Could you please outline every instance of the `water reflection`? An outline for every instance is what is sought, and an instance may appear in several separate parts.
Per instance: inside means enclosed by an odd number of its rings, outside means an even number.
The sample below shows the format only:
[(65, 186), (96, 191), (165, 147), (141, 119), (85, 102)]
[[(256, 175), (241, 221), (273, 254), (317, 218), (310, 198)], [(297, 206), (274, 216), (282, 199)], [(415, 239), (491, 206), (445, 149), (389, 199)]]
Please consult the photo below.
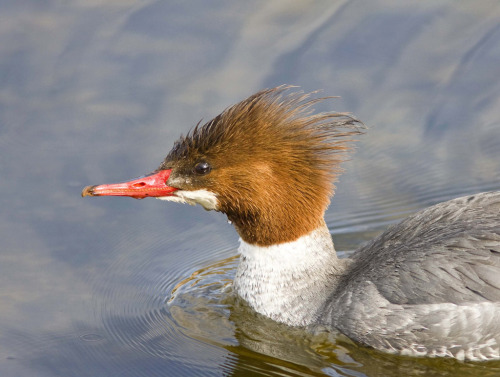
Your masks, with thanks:
[(367, 2), (325, 1), (222, 2), (208, 6), (205, 2), (123, 1), (2, 1), (0, 15), (0, 209), (0, 375), (5, 376), (34, 375), (43, 376), (284, 375), (408, 376), (415, 375), (499, 375), (498, 363), (464, 364), (449, 360), (408, 359), (378, 354), (340, 338), (285, 328), (253, 314), (232, 296), (228, 284), (234, 272), (237, 235), (219, 214), (151, 200), (137, 201), (122, 199), (81, 200), (78, 192), (87, 184), (122, 180), (148, 173), (157, 166), (180, 133), (259, 89), (286, 83), (300, 85), (306, 90), (324, 89), (324, 94), (343, 96), (320, 110), (352, 111), (370, 127), (337, 187), (336, 197), (325, 217), (343, 256), (394, 222), (419, 208), (463, 194), (500, 189), (500, 37), (500, 6), (494, 1), (463, 3), (439, 1), (410, 3), (388, 0)]

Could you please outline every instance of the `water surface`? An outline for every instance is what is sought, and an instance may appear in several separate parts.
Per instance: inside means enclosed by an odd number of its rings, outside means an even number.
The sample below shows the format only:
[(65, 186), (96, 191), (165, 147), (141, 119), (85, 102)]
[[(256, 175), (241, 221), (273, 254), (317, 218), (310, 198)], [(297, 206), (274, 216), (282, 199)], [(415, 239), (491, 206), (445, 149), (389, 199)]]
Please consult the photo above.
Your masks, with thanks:
[(124, 198), (79, 198), (84, 185), (127, 180), (154, 170), (180, 134), (261, 88), (290, 84), (343, 97), (319, 106), (318, 110), (351, 111), (369, 126), (340, 180), (326, 219), (339, 253), (344, 257), (394, 222), (419, 209), (458, 196), (500, 188), (500, 5), (495, 1), (470, 2), (440, 1), (405, 2), (385, 0), (367, 2), (317, 1), (177, 2), (155, 1), (0, 1), (0, 237), (0, 376), (8, 376), (352, 376), (499, 376), (500, 363), (461, 363), (457, 361), (395, 357), (358, 346), (337, 334), (312, 334), (282, 326), (255, 314), (232, 294), (231, 281), (235, 272), (238, 237), (223, 215), (192, 207), (150, 200), (137, 201)]

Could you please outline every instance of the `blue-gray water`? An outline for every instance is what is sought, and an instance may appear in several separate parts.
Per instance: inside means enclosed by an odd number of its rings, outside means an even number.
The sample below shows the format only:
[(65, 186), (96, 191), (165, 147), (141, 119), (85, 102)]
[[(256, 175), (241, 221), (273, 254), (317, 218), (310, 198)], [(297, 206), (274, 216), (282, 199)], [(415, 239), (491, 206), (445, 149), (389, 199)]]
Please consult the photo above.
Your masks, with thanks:
[(197, 208), (156, 201), (119, 198), (80, 198), (82, 186), (130, 179), (154, 170), (180, 134), (261, 88), (287, 84), (299, 85), (306, 91), (322, 89), (324, 94), (342, 96), (317, 110), (351, 111), (369, 127), (341, 178), (326, 217), (338, 250), (344, 256), (402, 217), (428, 205), (465, 194), (500, 189), (500, 4), (495, 1), (467, 2), (451, 1), (206, 1), (83, 0), (0, 0), (0, 376), (13, 376), (307, 376), (495, 376), (500, 374), (500, 363), (470, 364), (447, 360), (401, 358), (373, 352), (334, 335), (313, 337), (257, 316), (231, 297), (230, 286), (236, 263), (237, 235), (222, 215)]

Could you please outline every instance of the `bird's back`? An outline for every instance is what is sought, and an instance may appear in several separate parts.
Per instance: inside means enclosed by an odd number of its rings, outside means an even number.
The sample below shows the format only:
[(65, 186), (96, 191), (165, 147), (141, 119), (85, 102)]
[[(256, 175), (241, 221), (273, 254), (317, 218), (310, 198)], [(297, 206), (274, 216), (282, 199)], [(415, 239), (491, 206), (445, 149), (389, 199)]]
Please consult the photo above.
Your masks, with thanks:
[(356, 252), (349, 268), (328, 303), (322, 317), (350, 337), (367, 345), (390, 352), (417, 355), (444, 355), (468, 359), (499, 358), (500, 330), (500, 192), (491, 192), (456, 199), (430, 207), (411, 216), (389, 229), (373, 241)]

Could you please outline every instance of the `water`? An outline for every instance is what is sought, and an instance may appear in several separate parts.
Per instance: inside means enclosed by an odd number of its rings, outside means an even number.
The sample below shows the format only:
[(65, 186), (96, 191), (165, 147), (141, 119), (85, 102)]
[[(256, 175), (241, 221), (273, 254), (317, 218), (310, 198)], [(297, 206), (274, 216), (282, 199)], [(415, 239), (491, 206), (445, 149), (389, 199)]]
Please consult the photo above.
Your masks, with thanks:
[(0, 6), (0, 240), (0, 376), (8, 376), (345, 376), (495, 376), (500, 374), (500, 362), (478, 363), (396, 357), (360, 347), (337, 334), (310, 334), (275, 323), (255, 314), (231, 292), (236, 263), (237, 235), (222, 215), (197, 208), (152, 200), (135, 201), (123, 198), (79, 198), (84, 185), (124, 180), (148, 173), (158, 166), (176, 138), (202, 119), (208, 119), (261, 88), (287, 83), (341, 97), (317, 109), (351, 111), (369, 126), (337, 187), (337, 193), (325, 217), (341, 256), (345, 256), (395, 222), (420, 208), (464, 194), (500, 189), (500, 6), (495, 2), (422, 1), (417, 3), (394, 1), (350, 2), (313, 1), (181, 2), (149, 1), (1, 1)]

